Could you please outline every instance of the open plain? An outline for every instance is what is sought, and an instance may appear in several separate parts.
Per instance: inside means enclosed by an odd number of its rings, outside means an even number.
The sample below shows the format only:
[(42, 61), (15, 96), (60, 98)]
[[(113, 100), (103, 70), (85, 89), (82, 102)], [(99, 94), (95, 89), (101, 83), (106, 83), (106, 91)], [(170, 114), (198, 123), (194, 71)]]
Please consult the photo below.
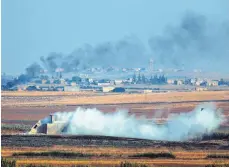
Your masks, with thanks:
[[(16, 166), (229, 166), (229, 125), (228, 121), (229, 113), (229, 91), (205, 91), (203, 92), (178, 92), (158, 93), (136, 94), (119, 94), (87, 92), (2, 92), (2, 111), (1, 115), (2, 119), (1, 131), (2, 143), (2, 156), (10, 160), (16, 160)], [(22, 134), (28, 131), (37, 121), (55, 112), (74, 111), (77, 107), (92, 108), (96, 108), (105, 113), (111, 113), (121, 109), (127, 109), (130, 115), (143, 116), (150, 120), (155, 120), (157, 119), (165, 121), (169, 114), (177, 114), (192, 111), (198, 105), (207, 102), (212, 102), (222, 109), (227, 121), (221, 125), (220, 129), (216, 131), (214, 135), (206, 135), (201, 139), (184, 142), (170, 142), (128, 138), (99, 136), (62, 136), (36, 135), (32, 136)], [(158, 113), (162, 114), (158, 117)]]

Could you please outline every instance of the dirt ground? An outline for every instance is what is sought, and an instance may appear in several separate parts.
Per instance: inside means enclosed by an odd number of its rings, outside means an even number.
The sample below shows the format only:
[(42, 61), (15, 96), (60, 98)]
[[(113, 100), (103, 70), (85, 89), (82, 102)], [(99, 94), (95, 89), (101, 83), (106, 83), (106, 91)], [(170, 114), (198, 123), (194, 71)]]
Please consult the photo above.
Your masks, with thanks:
[(170, 113), (175, 113), (188, 112), (195, 108), (195, 106), (200, 104), (204, 102), (214, 102), (218, 107), (223, 109), (225, 115), (228, 116), (229, 114), (229, 91), (219, 91), (217, 92), (179, 92), (161, 93), (139, 94), (114, 94), (116, 95), (108, 94), (104, 94), (104, 95), (92, 93), (73, 93), (51, 92), (38, 92), (36, 97), (34, 92), (4, 92), (2, 95), (2, 120), (38, 120), (45, 117), (51, 113), (61, 111), (74, 111), (78, 107), (93, 108), (97, 108), (104, 112), (113, 112), (119, 109), (126, 109), (132, 114), (140, 115), (144, 115), (151, 119), (155, 112), (161, 111), (165, 117)]
[(72, 95), (67, 94), (63, 95), (63, 93), (52, 95), (48, 92), (38, 92), (36, 97), (33, 92), (21, 92), (21, 94), (17, 93), (14, 94), (10, 92), (5, 92), (2, 95), (2, 107), (33, 107), (56, 106), (63, 106), (86, 105), (104, 105), (123, 104), (127, 104), (146, 103), (151, 104), (166, 103), (195, 102), (200, 102), (213, 101), (215, 102), (220, 101), (224, 101), (228, 102), (229, 98), (229, 91), (206, 91), (204, 92), (177, 92), (159, 93), (137, 94), (130, 94), (126, 93), (120, 94), (112, 94), (108, 93), (106, 94), (100, 93), (96, 93), (92, 92), (91, 94), (87, 93), (88, 94), (70, 94)]

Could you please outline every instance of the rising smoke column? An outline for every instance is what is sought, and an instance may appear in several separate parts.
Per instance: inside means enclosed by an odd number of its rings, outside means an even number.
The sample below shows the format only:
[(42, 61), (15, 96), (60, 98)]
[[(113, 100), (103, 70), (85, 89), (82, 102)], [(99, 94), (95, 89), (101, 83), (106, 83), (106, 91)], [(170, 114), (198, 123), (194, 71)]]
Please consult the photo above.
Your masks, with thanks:
[(148, 60), (153, 57), (157, 66), (167, 68), (181, 68), (183, 67), (188, 70), (193, 69), (200, 69), (208, 71), (229, 71), (228, 65), (229, 59), (229, 51), (228, 47), (229, 41), (229, 24), (228, 20), (224, 21), (211, 21), (203, 15), (198, 14), (191, 12), (184, 13), (184, 15), (178, 25), (167, 25), (162, 34), (149, 37), (148, 44), (150, 51), (146, 51), (146, 48), (142, 42), (137, 36), (133, 35), (126, 36), (119, 40), (115, 41), (108, 41), (96, 45), (86, 44), (76, 48), (74, 51), (65, 54), (53, 52), (46, 56), (42, 56), (40, 60), (42, 63), (43, 68), (47, 69), (50, 73), (54, 73), (57, 67), (64, 69), (64, 72), (74, 72), (91, 67), (115, 66), (118, 67), (141, 67), (147, 64)]
[(187, 12), (177, 26), (168, 25), (162, 35), (156, 36), (149, 38), (148, 43), (154, 56), (156, 61), (162, 65), (163, 65), (181, 68), (183, 66), (187, 69), (199, 68), (201, 69), (213, 71), (219, 70), (223, 71), (228, 70), (226, 62), (229, 62), (229, 51), (228, 47), (229, 41), (229, 26), (228, 21), (221, 22), (217, 21), (212, 22), (203, 15), (196, 14), (192, 12)]
[(35, 63), (32, 64), (26, 68), (26, 74), (28, 77), (29, 78), (33, 78), (39, 76), (41, 72), (42, 68), (39, 64)]
[(126, 36), (120, 40), (112, 42), (113, 41), (104, 42), (93, 46), (89, 44), (85, 44), (80, 47), (77, 47), (75, 50), (68, 54), (57, 53), (55, 52), (50, 53), (47, 57), (42, 56), (40, 59), (44, 68), (48, 70), (51, 74), (58, 68), (63, 68), (65, 72), (74, 72), (91, 67), (113, 66), (124, 67), (131, 67), (140, 66), (147, 62), (147, 57), (145, 60), (142, 58), (146, 57), (145, 50), (144, 46), (139, 38), (133, 35), (128, 35), (130, 36)]
[(46, 68), (50, 73), (54, 73), (56, 69), (61, 67), (63, 57), (64, 57), (62, 53), (59, 53), (53, 52), (49, 54), (46, 58), (42, 56), (41, 58), (40, 56), (40, 59), (45, 69)]
[(160, 140), (181, 141), (200, 136), (206, 133), (210, 133), (219, 127), (224, 120), (222, 116), (219, 111), (217, 111), (215, 106), (211, 104), (204, 104), (199, 106), (191, 112), (187, 113), (183, 113), (179, 115), (173, 116), (166, 124), (162, 125), (158, 125), (153, 121), (149, 122), (143, 119), (139, 120), (133, 115), (129, 116), (127, 111), (121, 110), (114, 113), (109, 113), (105, 114), (100, 111), (96, 109), (89, 109), (77, 108), (75, 112), (65, 112), (63, 113), (59, 112), (55, 113), (57, 121), (64, 121), (69, 126), (64, 134), (79, 135), (93, 135), (116, 136), (122, 137), (143, 138), (147, 139)]

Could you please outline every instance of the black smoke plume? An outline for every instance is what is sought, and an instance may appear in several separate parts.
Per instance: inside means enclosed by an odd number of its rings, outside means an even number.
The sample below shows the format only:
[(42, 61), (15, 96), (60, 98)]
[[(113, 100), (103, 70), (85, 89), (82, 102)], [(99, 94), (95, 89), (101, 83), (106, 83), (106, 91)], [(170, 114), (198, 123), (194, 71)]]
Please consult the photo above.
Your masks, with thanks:
[(77, 48), (72, 52), (66, 56), (60, 53), (51, 52), (47, 57), (42, 56), (40, 59), (44, 68), (48, 70), (52, 74), (58, 68), (63, 68), (65, 72), (73, 72), (91, 67), (114, 66), (121, 67), (119, 66), (131, 67), (139, 65), (145, 61), (140, 61), (143, 56), (145, 56), (145, 51), (144, 46), (138, 38), (134, 36), (128, 36), (116, 42), (106, 42), (99, 44), (95, 46), (91, 46), (90, 44), (86, 44), (81, 47)]
[(162, 65), (167, 66), (177, 67), (181, 68), (183, 66), (187, 69), (195, 68), (199, 68), (207, 70), (228, 70), (227, 63), (225, 62), (229, 62), (229, 28), (228, 23), (216, 23), (216, 22), (212, 25), (208, 19), (204, 16), (195, 14), (189, 11), (183, 18), (178, 26), (167, 26), (162, 36), (151, 37), (148, 42), (151, 50), (154, 54), (156, 61)]
[[(56, 72), (59, 68), (63, 69), (63, 72), (74, 72), (91, 67), (106, 67), (110, 66), (121, 67), (141, 67), (147, 65), (150, 58), (153, 58), (158, 67), (167, 68), (184, 68), (187, 70), (196, 69), (194, 68), (210, 71), (229, 71), (228, 65), (229, 59), (229, 26), (228, 22), (217, 22), (211, 23), (205, 16), (196, 14), (188, 11), (177, 26), (169, 25), (166, 27), (162, 35), (150, 37), (148, 41), (150, 51), (146, 51), (146, 49), (142, 42), (134, 35), (128, 36), (116, 42), (106, 42), (94, 46), (87, 44), (77, 48), (72, 52), (68, 54), (65, 54), (53, 52), (46, 57), (42, 56), (40, 59), (42, 63), (42, 67), (52, 74)], [(37, 64), (34, 64), (27, 68), (27, 73), (31, 76), (36, 76), (39, 72), (41, 67)]]
[(30, 78), (34, 78), (39, 76), (41, 72), (42, 68), (38, 63), (34, 63), (32, 64), (28, 67), (26, 69), (26, 75)]

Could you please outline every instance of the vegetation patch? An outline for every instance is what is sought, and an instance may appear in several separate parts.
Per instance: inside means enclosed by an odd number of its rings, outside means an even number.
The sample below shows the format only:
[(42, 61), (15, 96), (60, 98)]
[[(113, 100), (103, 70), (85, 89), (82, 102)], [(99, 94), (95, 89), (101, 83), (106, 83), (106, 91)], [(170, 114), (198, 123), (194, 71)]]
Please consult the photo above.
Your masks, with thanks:
[(21, 131), (25, 131), (25, 132), (30, 130), (31, 128), (31, 126), (30, 125), (18, 124), (1, 124), (1, 129), (4, 130), (8, 130)]
[(229, 141), (229, 133), (227, 132), (223, 133), (225, 132), (214, 132), (216, 133), (208, 134), (204, 134), (201, 139), (204, 140), (217, 140), (228, 139)]
[(12, 160), (1, 157), (1, 167), (16, 167), (16, 161), (14, 160)]
[(206, 158), (216, 158), (229, 159), (229, 155), (217, 154), (209, 154), (209, 156), (208, 154)]
[(110, 157), (111, 155), (106, 153), (102, 153), (97, 156), (101, 157)]
[(65, 158), (72, 157), (91, 157), (96, 155), (83, 153), (75, 152), (68, 152), (56, 151), (52, 151), (50, 152), (31, 152), (17, 153), (13, 153), (13, 156), (25, 156), (29, 157), (38, 156), (55, 157), (67, 157)]
[(210, 165), (205, 165), (205, 167), (229, 167), (229, 164), (208, 164)]
[(125, 161), (120, 163), (120, 167), (147, 167), (147, 165), (139, 163), (134, 163)]
[(23, 164), (23, 167), (52, 167), (52, 165), (44, 164), (33, 164), (29, 163), (31, 164)]
[[(23, 167), (58, 167), (56, 165), (48, 164), (36, 164), (30, 163), (26, 164), (27, 163), (18, 166)], [(78, 164), (80, 165), (66, 165), (68, 166), (65, 165), (64, 167), (92, 167), (89, 165), (82, 165)]]
[(131, 157), (138, 157), (153, 158), (170, 158), (175, 159), (175, 155), (174, 155), (171, 153), (166, 152), (163, 152), (159, 153), (142, 153), (128, 156)]

